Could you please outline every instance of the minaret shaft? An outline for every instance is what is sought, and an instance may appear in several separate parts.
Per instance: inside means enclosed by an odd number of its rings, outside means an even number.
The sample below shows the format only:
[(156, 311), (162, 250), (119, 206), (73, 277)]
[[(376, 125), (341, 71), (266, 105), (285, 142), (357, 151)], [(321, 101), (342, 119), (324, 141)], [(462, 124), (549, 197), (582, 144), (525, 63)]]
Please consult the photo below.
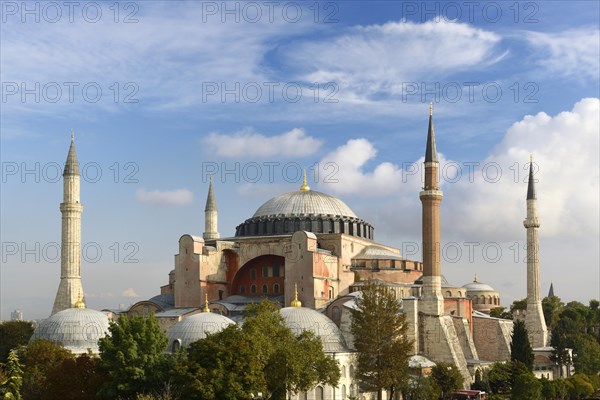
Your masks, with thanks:
[(424, 190), (420, 192), (420, 199), (422, 203), (422, 226), (423, 266), (423, 283), (421, 307), (421, 311), (428, 314), (439, 315), (443, 314), (444, 302), (441, 287), (440, 232), (440, 208), (443, 196), (439, 188), (439, 165), (437, 158), (432, 112), (430, 113), (429, 127), (425, 159)]
[(84, 207), (80, 202), (80, 177), (78, 163), (75, 151), (74, 143), (72, 140), (63, 175), (63, 203), (59, 204), (62, 217), (61, 232), (61, 272), (60, 281), (52, 312), (54, 314), (65, 309), (73, 308), (83, 294), (80, 269), (81, 239), (81, 215)]
[(547, 343), (547, 330), (541, 302), (540, 289), (540, 268), (539, 245), (538, 231), (540, 226), (537, 216), (537, 201), (533, 176), (532, 166), (530, 164), (530, 170), (527, 197), (527, 216), (523, 223), (527, 231), (527, 307), (525, 321), (530, 341), (532, 347), (544, 347)]

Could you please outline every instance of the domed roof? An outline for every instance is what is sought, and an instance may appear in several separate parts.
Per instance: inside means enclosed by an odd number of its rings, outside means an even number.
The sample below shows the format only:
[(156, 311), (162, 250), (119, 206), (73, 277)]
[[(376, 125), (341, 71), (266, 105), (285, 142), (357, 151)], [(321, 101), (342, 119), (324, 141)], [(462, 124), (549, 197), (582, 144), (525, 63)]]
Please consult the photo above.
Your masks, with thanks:
[(168, 331), (169, 349), (173, 351), (173, 343), (178, 341), (180, 347), (186, 347), (198, 340), (205, 338), (208, 333), (216, 333), (221, 331), (231, 324), (234, 324), (234, 321), (222, 315), (210, 312), (203, 312), (186, 318), (178, 322)]
[(53, 315), (40, 323), (36, 328), (30, 340), (40, 339), (44, 339), (59, 343), (75, 354), (87, 353), (88, 349), (95, 353), (99, 353), (98, 340), (108, 334), (109, 322), (107, 315), (99, 311), (85, 308), (69, 308)]
[(287, 307), (281, 309), (280, 312), (284, 320), (287, 327), (291, 329), (293, 333), (297, 335), (306, 330), (312, 331), (315, 335), (321, 339), (324, 351), (329, 353), (336, 352), (347, 352), (345, 341), (340, 330), (334, 322), (324, 315), (312, 309), (301, 307)]
[(310, 190), (298, 190), (279, 195), (270, 199), (257, 209), (253, 217), (271, 216), (283, 214), (287, 216), (304, 214), (327, 215), (343, 216), (357, 218), (354, 212), (342, 201), (330, 195), (321, 192)]
[(495, 289), (488, 285), (477, 280), (477, 276), (475, 274), (474, 280), (473, 282), (463, 285), (463, 288), (467, 289), (468, 292), (479, 291), (495, 291)]
[(402, 260), (400, 253), (375, 245), (371, 245), (366, 247), (359, 253), (352, 258), (359, 260), (367, 259), (371, 259)]

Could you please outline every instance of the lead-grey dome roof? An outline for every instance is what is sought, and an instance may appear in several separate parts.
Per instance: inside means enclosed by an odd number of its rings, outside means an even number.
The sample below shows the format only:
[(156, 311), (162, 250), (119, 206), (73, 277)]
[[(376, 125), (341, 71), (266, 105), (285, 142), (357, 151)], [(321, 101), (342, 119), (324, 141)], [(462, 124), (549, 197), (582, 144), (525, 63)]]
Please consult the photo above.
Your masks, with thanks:
[(186, 318), (178, 322), (168, 331), (169, 349), (173, 349), (173, 342), (179, 341), (179, 346), (186, 347), (198, 340), (205, 338), (208, 333), (218, 333), (235, 322), (222, 315), (210, 312), (203, 312)]
[(30, 340), (40, 339), (44, 339), (59, 343), (75, 354), (87, 353), (88, 349), (97, 354), (99, 351), (98, 344), (98, 340), (108, 334), (109, 322), (107, 315), (99, 311), (83, 308), (69, 308), (53, 315), (40, 323), (35, 330)]
[(467, 289), (468, 292), (481, 291), (494, 291), (496, 290), (489, 285), (481, 282), (472, 282), (467, 284), (463, 285), (463, 288)]
[(312, 331), (315, 335), (321, 339), (323, 346), (323, 350), (330, 353), (335, 352), (347, 352), (345, 341), (340, 330), (335, 323), (326, 316), (312, 309), (303, 307), (287, 307), (281, 309), (280, 312), (285, 321), (285, 325), (292, 330), (293, 333), (297, 335), (301, 333), (305, 330)]
[(354, 212), (342, 201), (330, 195), (321, 192), (310, 190), (298, 190), (279, 195), (270, 199), (257, 209), (253, 216), (256, 217), (282, 215), (288, 216), (304, 214), (344, 216), (348, 217), (357, 218)]
[(403, 260), (399, 252), (395, 252), (389, 249), (374, 245), (369, 245), (371, 246), (366, 246), (363, 250), (351, 259), (362, 260), (382, 259), (389, 260)]

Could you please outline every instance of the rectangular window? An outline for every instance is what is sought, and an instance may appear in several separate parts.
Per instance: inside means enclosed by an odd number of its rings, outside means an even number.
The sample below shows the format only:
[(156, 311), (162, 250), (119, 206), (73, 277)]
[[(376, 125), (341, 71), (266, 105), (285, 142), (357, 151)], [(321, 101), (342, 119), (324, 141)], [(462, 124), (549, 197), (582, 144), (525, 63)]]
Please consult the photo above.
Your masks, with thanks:
[(273, 277), (279, 277), (280, 275), (280, 266), (277, 264), (273, 266)]
[(264, 277), (268, 277), (269, 275), (269, 267), (265, 265), (264, 267), (263, 265), (263, 272), (262, 276)]

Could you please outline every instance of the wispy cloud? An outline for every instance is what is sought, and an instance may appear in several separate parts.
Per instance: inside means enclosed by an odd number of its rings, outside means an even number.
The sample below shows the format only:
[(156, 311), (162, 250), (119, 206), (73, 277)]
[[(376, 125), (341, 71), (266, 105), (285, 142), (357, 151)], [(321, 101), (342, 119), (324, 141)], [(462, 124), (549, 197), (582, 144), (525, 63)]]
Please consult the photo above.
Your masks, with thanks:
[(122, 291), (121, 295), (122, 297), (137, 298), (141, 296), (134, 290), (134, 289), (130, 287)]
[(218, 155), (226, 157), (247, 157), (290, 156), (302, 157), (313, 154), (318, 151), (323, 141), (307, 135), (303, 129), (299, 128), (295, 128), (291, 130), (278, 135), (270, 136), (255, 132), (251, 129), (247, 129), (231, 134), (222, 134), (214, 132), (209, 134), (203, 141)]
[(169, 191), (153, 190), (146, 190), (145, 188), (141, 188), (136, 191), (136, 197), (139, 202), (147, 204), (166, 205), (185, 205), (191, 203), (193, 200), (193, 193), (187, 189), (181, 189)]
[(557, 73), (571, 77), (580, 78), (591, 78), (597, 80), (600, 75), (600, 32), (596, 26), (592, 28), (584, 28), (555, 33), (531, 32), (527, 32), (526, 37), (529, 43), (535, 47), (537, 52), (541, 53), (539, 64), (543, 68), (553, 73)]

